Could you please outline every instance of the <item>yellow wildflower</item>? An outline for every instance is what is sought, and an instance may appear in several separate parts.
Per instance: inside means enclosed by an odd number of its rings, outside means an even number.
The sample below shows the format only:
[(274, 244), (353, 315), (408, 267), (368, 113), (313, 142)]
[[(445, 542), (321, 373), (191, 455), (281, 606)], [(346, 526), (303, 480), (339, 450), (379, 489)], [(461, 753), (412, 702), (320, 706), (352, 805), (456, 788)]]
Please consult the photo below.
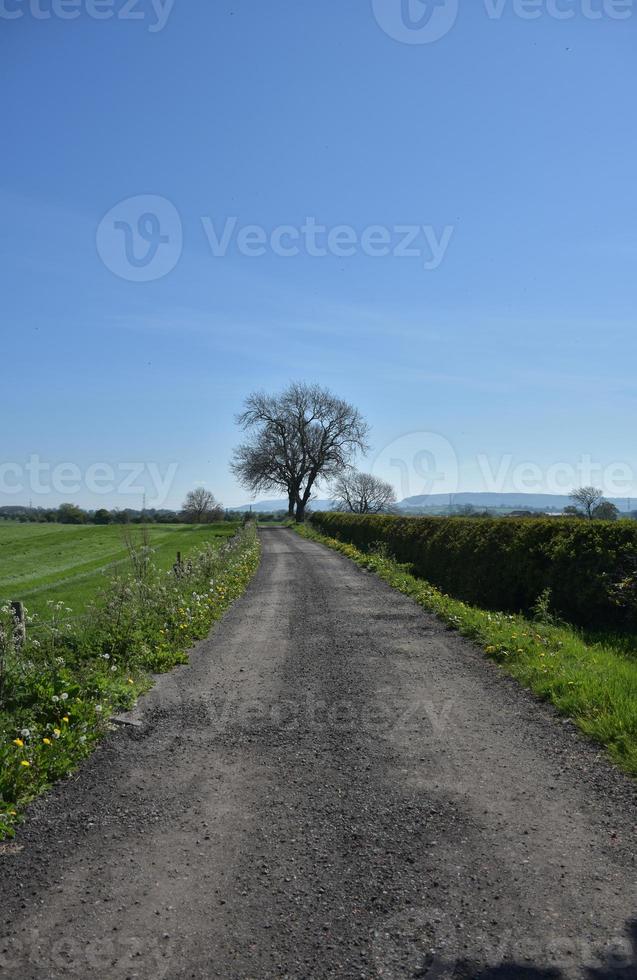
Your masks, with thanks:
[(20, 765), (24, 767), (30, 767), (30, 762), (26, 760), (21, 760)]
[(61, 721), (68, 724), (69, 723), (69, 719), (68, 716), (64, 716)]
[(13, 744), (14, 744), (19, 747), (23, 747), (24, 743), (22, 739), (18, 738), (17, 738), (13, 740)]
[(50, 739), (45, 737), (44, 739), (43, 737), (43, 743), (47, 745), (51, 745), (52, 743)]

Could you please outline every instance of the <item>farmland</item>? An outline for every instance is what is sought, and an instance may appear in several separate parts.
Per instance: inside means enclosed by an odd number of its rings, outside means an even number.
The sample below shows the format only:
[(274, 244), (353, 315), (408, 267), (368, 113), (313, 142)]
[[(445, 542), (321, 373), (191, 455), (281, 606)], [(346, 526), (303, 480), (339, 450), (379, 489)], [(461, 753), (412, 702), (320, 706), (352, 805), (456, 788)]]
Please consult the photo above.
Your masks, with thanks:
[[(126, 533), (140, 538), (140, 526), (115, 526), (0, 523), (0, 599), (18, 599), (24, 601), (30, 613), (45, 615), (48, 601), (63, 600), (76, 613), (80, 613), (97, 595), (110, 576), (127, 561)], [(147, 528), (156, 563), (163, 568), (170, 568), (178, 551), (185, 555), (206, 542), (230, 537), (237, 528), (232, 522), (200, 525), (155, 525)]]

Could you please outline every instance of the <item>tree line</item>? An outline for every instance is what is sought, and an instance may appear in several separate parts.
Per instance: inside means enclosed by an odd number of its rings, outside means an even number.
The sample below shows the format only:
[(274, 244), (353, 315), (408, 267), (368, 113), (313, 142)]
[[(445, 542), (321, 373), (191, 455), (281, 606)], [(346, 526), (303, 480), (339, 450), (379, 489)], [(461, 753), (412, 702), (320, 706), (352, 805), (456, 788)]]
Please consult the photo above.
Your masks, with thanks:
[(10, 506), (0, 507), (0, 520), (15, 521), (22, 523), (57, 523), (73, 525), (93, 524), (98, 525), (201, 523), (208, 523), (226, 520), (233, 521), (241, 520), (243, 514), (225, 510), (212, 496), (212, 501), (206, 496), (202, 504), (200, 488), (190, 493), (181, 510), (148, 508), (143, 510), (129, 508), (121, 509), (84, 509), (71, 503), (64, 503), (56, 508)]

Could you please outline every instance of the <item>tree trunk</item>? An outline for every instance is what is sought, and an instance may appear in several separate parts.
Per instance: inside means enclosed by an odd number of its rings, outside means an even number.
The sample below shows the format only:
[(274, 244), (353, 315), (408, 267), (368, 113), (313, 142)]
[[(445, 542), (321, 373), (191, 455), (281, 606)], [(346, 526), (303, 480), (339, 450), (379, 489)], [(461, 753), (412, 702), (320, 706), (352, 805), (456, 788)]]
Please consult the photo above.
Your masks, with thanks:
[(304, 523), (305, 517), (305, 503), (299, 499), (296, 506), (296, 523), (299, 524)]
[(290, 492), (288, 495), (289, 504), (288, 511), (288, 518), (290, 519), (294, 518), (296, 496), (294, 492)]

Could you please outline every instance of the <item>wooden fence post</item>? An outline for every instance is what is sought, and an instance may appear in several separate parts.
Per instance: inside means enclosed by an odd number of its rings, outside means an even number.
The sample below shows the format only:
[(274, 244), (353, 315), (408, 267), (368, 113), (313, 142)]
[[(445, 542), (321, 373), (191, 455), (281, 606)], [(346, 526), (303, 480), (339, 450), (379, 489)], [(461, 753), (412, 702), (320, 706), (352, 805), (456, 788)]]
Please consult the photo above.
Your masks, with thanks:
[(24, 643), (26, 639), (26, 617), (23, 603), (20, 601), (12, 601), (11, 606), (14, 623), (14, 641), (16, 648), (20, 648)]

